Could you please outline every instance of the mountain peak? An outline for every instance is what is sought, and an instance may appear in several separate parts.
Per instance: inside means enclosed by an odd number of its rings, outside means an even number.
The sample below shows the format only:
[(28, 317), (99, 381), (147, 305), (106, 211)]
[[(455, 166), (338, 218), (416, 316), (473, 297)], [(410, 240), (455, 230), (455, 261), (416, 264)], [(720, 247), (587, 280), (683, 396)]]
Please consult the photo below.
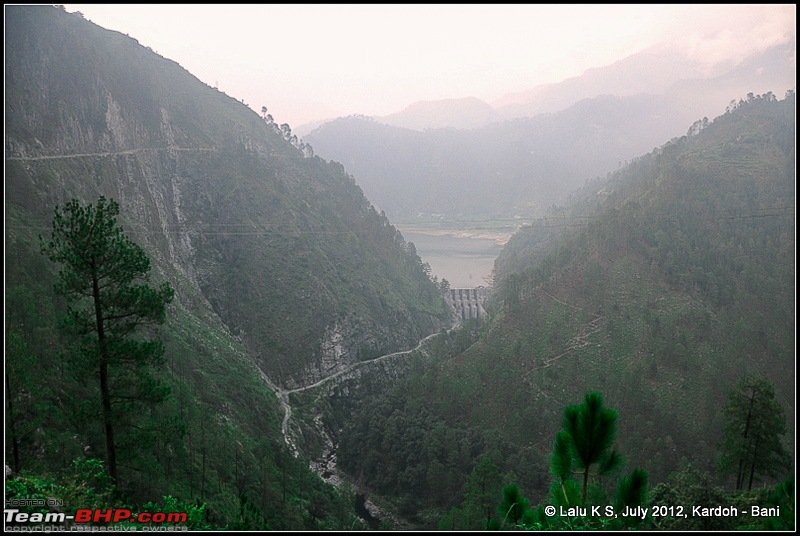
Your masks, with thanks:
[(417, 130), (423, 130), (433, 128), (458, 128), (467, 129), (480, 127), (498, 120), (498, 116), (489, 104), (475, 97), (460, 98), (415, 102), (399, 112), (378, 118), (380, 121), (386, 124)]

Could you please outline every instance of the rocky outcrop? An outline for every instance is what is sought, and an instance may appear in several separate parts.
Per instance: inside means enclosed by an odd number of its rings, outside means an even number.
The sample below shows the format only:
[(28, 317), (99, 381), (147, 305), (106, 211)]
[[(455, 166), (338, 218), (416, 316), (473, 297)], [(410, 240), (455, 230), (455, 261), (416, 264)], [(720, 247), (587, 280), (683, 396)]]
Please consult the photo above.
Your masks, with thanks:
[[(345, 319), (337, 322), (327, 329), (320, 345), (319, 356), (301, 372), (286, 381), (286, 390), (290, 392), (308, 389), (317, 384), (335, 385), (347, 380), (358, 380), (367, 370), (373, 375), (395, 379), (401, 371), (396, 364), (402, 362), (403, 358), (415, 352), (437, 333), (436, 329), (444, 326), (430, 325), (430, 331), (434, 333), (424, 338), (413, 348), (406, 342), (399, 340), (398, 336), (384, 327), (373, 325), (365, 321)], [(392, 348), (401, 348), (405, 344), (407, 349), (389, 353)]]
[(294, 375), (285, 382), (287, 389), (294, 389), (309, 385), (342, 371), (348, 367), (363, 360), (365, 355), (377, 346), (378, 342), (374, 333), (366, 329), (361, 322), (347, 319), (335, 322), (326, 329), (319, 346), (318, 358), (309, 364), (300, 372)]
[(14, 226), (50, 221), (53, 207), (74, 198), (93, 203), (100, 195), (120, 201), (122, 226), (147, 252), (158, 278), (168, 280), (176, 290), (176, 301), (219, 322), (242, 344), (275, 383), (288, 389), (313, 383), (353, 364), (409, 347), (447, 322), (445, 307), (415, 252), (406, 246), (390, 223), (373, 208), (345, 169), (300, 151), (245, 105), (198, 81), (180, 66), (149, 51), (126, 36), (101, 29), (76, 16), (46, 6), (16, 6), (8, 10), (6, 119), (6, 204), (16, 209)]

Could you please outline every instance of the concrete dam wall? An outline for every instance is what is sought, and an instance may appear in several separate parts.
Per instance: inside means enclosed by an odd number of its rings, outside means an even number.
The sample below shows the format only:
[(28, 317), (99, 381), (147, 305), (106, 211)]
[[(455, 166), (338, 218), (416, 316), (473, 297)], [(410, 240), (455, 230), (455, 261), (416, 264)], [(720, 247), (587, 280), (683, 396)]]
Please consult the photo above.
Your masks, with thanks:
[(485, 305), (490, 289), (483, 287), (475, 288), (452, 288), (444, 291), (444, 299), (451, 308), (455, 317), (461, 320), (486, 318), (487, 314), (485, 309)]

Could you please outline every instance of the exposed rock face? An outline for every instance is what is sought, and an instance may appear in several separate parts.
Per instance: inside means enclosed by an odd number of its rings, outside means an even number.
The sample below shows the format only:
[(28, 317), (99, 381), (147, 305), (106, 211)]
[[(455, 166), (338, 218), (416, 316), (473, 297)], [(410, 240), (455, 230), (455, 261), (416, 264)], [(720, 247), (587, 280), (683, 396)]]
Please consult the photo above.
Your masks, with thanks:
[(146, 250), (161, 278), (170, 280), (179, 301), (196, 314), (212, 317), (239, 340), (274, 382), (287, 387), (306, 385), (353, 363), (411, 346), (445, 322), (445, 309), (435, 285), (428, 280), (419, 259), (385, 217), (380, 216), (342, 166), (311, 157), (292, 145), (247, 106), (200, 82), (180, 66), (138, 45), (134, 40), (48, 6), (14, 6), (7, 9), (6, 200), (20, 222), (49, 222), (54, 207), (74, 198), (93, 203), (101, 195), (120, 201), (122, 225)]
[(489, 289), (484, 287), (478, 287), (476, 288), (464, 288), (450, 289), (444, 292), (444, 298), (446, 303), (450, 307), (455, 318), (459, 320), (478, 319), (484, 319), (487, 315), (485, 308), (486, 301), (488, 297)]
[[(308, 365), (302, 372), (295, 374), (285, 383), (288, 390), (309, 385), (342, 371), (351, 365), (372, 357), (376, 357), (384, 345), (379, 342), (378, 335), (382, 330), (377, 326), (369, 326), (369, 322), (347, 319), (337, 321), (326, 329), (319, 348), (318, 358)], [(392, 337), (384, 329), (382, 335)]]
[[(350, 379), (357, 379), (368, 370), (370, 375), (388, 376), (395, 379), (401, 371), (398, 366), (402, 368), (403, 356), (390, 354), (394, 349), (394, 353), (409, 354), (417, 340), (402, 339), (385, 326), (378, 326), (363, 319), (348, 318), (336, 322), (326, 330), (320, 345), (318, 357), (301, 372), (293, 375), (286, 383), (285, 388), (289, 390), (304, 388), (331, 376), (338, 376), (326, 384), (335, 385)], [(428, 333), (434, 333), (445, 325), (440, 322), (432, 322), (427, 328)], [(353, 366), (366, 361), (372, 362), (358, 367)]]

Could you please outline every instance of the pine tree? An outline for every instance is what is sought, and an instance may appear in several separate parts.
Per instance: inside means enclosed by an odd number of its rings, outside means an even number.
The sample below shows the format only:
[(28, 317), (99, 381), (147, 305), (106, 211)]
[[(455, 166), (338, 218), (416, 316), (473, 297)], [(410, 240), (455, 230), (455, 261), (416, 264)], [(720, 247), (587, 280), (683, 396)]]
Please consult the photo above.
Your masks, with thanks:
[(529, 507), (529, 503), (527, 499), (523, 497), (517, 485), (513, 483), (503, 487), (503, 499), (499, 507), (499, 513), (502, 518), (503, 524), (510, 526), (516, 526), (522, 519)]
[[(581, 502), (586, 503), (589, 476), (602, 476), (620, 465), (621, 457), (613, 447), (616, 433), (617, 412), (608, 408), (604, 408), (601, 393), (586, 393), (584, 404), (566, 407), (564, 412), (563, 429), (557, 434), (552, 463), (554, 474), (560, 479), (563, 489), (565, 480), (571, 477), (573, 462), (577, 462), (582, 475)], [(597, 466), (596, 472), (591, 472), (592, 466)]]
[(61, 264), (55, 291), (66, 297), (69, 303), (68, 314), (70, 330), (79, 341), (78, 348), (72, 357), (78, 365), (94, 375), (99, 385), (100, 411), (105, 440), (107, 468), (113, 481), (119, 486), (117, 450), (118, 444), (117, 431), (138, 409), (142, 403), (157, 402), (165, 398), (167, 391), (151, 374), (151, 369), (163, 363), (163, 343), (159, 340), (136, 337), (140, 327), (164, 323), (166, 306), (173, 298), (174, 291), (166, 282), (156, 289), (147, 284), (150, 261), (142, 248), (131, 241), (116, 222), (120, 206), (114, 201), (101, 197), (95, 205), (82, 206), (78, 200), (71, 200), (63, 208), (55, 207), (50, 240), (46, 241), (40, 237), (42, 251), (51, 261)]
[[(494, 518), (494, 514), (501, 496), (502, 478), (496, 466), (488, 456), (483, 456), (473, 470), (466, 483), (466, 494), (467, 510), (476, 513), (479, 520), (475, 527), (482, 531), (489, 528)], [(470, 522), (470, 528), (474, 526)]]
[(722, 455), (719, 468), (724, 472), (736, 475), (736, 490), (742, 490), (747, 482), (747, 489), (751, 489), (756, 474), (766, 474), (770, 476), (776, 476), (789, 467), (791, 458), (781, 439), (786, 432), (785, 411), (775, 398), (775, 391), (773, 386), (766, 378), (758, 376), (746, 376), (740, 381), (736, 389), (729, 392), (729, 403), (725, 411), (726, 421), (721, 447)]
[(631, 508), (644, 505), (646, 502), (646, 495), (648, 480), (648, 473), (636, 467), (630, 475), (621, 479), (618, 488), (615, 503), (615, 511), (621, 511), (626, 507)]

